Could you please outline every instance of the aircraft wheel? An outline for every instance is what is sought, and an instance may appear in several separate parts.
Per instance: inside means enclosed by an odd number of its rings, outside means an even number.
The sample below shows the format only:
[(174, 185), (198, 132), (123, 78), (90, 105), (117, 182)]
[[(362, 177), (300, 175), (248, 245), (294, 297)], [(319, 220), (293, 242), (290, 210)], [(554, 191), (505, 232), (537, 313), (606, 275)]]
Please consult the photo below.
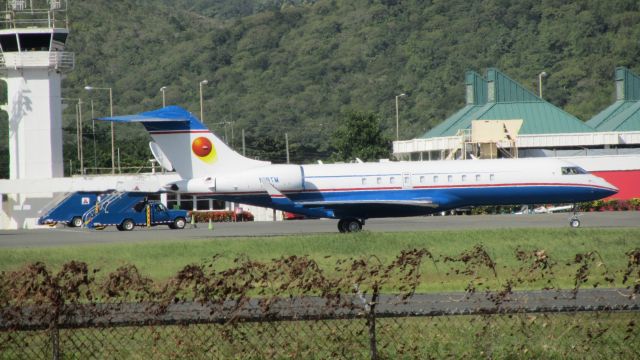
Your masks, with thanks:
[(69, 225), (72, 227), (81, 227), (82, 225), (82, 218), (78, 216), (74, 217), (73, 217)]
[(570, 221), (570, 225), (572, 228), (576, 228), (580, 227), (581, 223), (580, 225), (580, 220), (578, 219), (571, 219)]
[(135, 226), (134, 222), (130, 219), (126, 219), (122, 222), (121, 226), (124, 231), (129, 231), (133, 230)]
[(176, 218), (170, 227), (173, 229), (182, 229), (184, 228), (186, 224), (186, 220), (184, 218), (180, 217), (178, 218)]

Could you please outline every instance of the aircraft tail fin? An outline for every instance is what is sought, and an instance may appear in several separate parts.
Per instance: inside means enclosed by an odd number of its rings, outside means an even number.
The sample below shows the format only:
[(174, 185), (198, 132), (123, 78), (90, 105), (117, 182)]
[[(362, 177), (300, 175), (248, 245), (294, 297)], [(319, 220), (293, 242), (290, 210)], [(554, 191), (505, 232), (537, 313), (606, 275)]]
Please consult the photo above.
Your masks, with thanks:
[(157, 110), (131, 115), (99, 118), (98, 120), (128, 123), (135, 122), (141, 123), (149, 133), (181, 177), (187, 179), (214, 175), (223, 171), (237, 171), (265, 165), (270, 163), (247, 158), (237, 153), (215, 135), (203, 124), (189, 112), (178, 106), (169, 106)]

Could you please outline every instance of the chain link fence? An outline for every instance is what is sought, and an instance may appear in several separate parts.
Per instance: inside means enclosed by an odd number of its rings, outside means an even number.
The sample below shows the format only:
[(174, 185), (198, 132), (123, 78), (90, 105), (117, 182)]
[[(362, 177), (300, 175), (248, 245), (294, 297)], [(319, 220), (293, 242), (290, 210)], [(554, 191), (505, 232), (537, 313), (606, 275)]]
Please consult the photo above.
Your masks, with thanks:
[[(241, 321), (229, 324), (213, 323), (192, 323), (169, 325), (147, 325), (0, 331), (0, 358), (5, 359), (203, 359), (254, 359), (277, 358), (310, 359), (367, 359), (373, 357), (370, 344), (369, 325), (364, 317), (345, 319)], [(640, 320), (640, 313), (607, 311), (557, 313), (426, 316), (395, 316), (376, 319), (376, 358), (382, 359), (475, 358), (592, 358), (631, 359), (640, 357), (640, 332), (636, 325)]]
[[(50, 272), (43, 264), (32, 264), (19, 271), (0, 275), (0, 359), (230, 359), (410, 359), (449, 358), (640, 358), (640, 249), (629, 251), (627, 268), (616, 275), (604, 269), (596, 254), (577, 254), (574, 261), (575, 287), (567, 290), (513, 291), (512, 287), (548, 277), (554, 266), (547, 255), (536, 251), (515, 253), (523, 264), (499, 291), (479, 291), (476, 285), (483, 282), (484, 272), (491, 274), (497, 266), (480, 246), (458, 256), (437, 260), (425, 249), (404, 252), (388, 265), (373, 259), (340, 260), (330, 274), (305, 257), (290, 257), (264, 263), (239, 258), (234, 268), (214, 272), (212, 264), (190, 265), (168, 281), (158, 284), (139, 274), (134, 266), (123, 267), (98, 281), (85, 263), (69, 262), (57, 273)], [(469, 285), (464, 293), (414, 294), (421, 280), (420, 269), (424, 260), (454, 265), (446, 271), (469, 275)], [(629, 286), (622, 289), (584, 289), (580, 286), (594, 278), (602, 280), (617, 278)], [(383, 294), (382, 289), (390, 289), (395, 295)]]

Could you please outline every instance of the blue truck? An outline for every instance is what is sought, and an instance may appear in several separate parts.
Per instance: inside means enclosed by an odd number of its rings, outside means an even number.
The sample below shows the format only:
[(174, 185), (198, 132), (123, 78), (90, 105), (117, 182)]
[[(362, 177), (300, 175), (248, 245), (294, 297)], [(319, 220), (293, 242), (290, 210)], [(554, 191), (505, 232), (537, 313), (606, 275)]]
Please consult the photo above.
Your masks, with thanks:
[(59, 223), (72, 227), (81, 227), (83, 224), (83, 216), (86, 212), (95, 207), (98, 198), (107, 194), (92, 192), (76, 192), (69, 194), (54, 206), (46, 211), (38, 220), (38, 224), (45, 225), (54, 226)]
[(100, 202), (94, 209), (89, 211), (83, 215), (83, 222), (87, 227), (97, 229), (103, 229), (107, 226), (114, 226), (121, 231), (131, 231), (137, 226), (148, 226), (166, 225), (172, 229), (183, 229), (190, 218), (187, 211), (183, 210), (169, 210), (162, 203), (148, 199), (145, 193), (113, 193)]

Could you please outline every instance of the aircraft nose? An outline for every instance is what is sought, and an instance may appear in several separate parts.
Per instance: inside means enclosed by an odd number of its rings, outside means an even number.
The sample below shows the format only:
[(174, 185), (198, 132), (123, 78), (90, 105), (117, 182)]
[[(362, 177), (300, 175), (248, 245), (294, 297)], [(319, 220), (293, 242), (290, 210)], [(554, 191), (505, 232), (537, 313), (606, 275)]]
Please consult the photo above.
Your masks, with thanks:
[(619, 192), (619, 189), (615, 186), (604, 180), (602, 180), (604, 188), (604, 192), (605, 191), (607, 195), (605, 196), (610, 196), (615, 194)]

